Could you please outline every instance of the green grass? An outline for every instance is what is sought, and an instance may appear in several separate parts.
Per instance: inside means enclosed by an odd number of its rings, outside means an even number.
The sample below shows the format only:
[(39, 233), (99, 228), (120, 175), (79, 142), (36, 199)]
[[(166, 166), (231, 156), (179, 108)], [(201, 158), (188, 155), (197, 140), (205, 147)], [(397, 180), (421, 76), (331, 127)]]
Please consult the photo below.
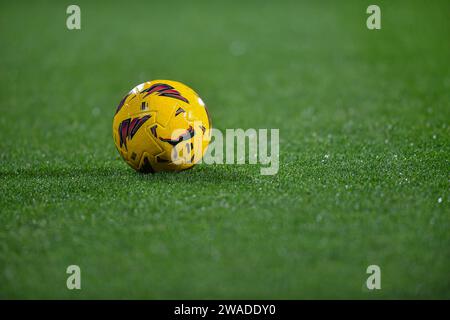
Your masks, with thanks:
[[(450, 200), (449, 183), (450, 57), (448, 1), (377, 1), (382, 11), (382, 30), (370, 32), (366, 27), (366, 8), (373, 1), (263, 2), (133, 2), (120, 3), (79, 1), (82, 13), (82, 31), (68, 31), (65, 26), (67, 2), (20, 2), (0, 3), (0, 129), (0, 298), (356, 298), (450, 298)], [(120, 158), (114, 146), (111, 129), (113, 115), (120, 98), (136, 84), (158, 78), (179, 80), (195, 88), (207, 103), (215, 128), (280, 128), (280, 170), (277, 176), (261, 176), (257, 165), (202, 165), (178, 174), (139, 175), (130, 169)], [(364, 288), (367, 265), (378, 264), (382, 271), (382, 290), (371, 292)], [(66, 266), (76, 264), (82, 268), (82, 291), (66, 290)]]

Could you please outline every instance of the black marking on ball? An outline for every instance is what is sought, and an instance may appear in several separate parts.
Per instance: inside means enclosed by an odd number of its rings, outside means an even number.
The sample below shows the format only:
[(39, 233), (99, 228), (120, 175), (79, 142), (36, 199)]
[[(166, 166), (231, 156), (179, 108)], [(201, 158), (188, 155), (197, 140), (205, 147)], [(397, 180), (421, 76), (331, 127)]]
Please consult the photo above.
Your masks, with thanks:
[(139, 172), (144, 173), (155, 173), (155, 172), (149, 161), (147, 157), (146, 156), (143, 160), (143, 162), (139, 170)]
[(159, 138), (161, 141), (166, 142), (172, 145), (173, 146), (175, 146), (181, 142), (187, 140), (191, 139), (195, 134), (195, 131), (192, 126), (188, 126), (190, 127), (182, 134), (176, 139), (166, 138)]
[(157, 125), (155, 125), (150, 128), (152, 129), (150, 129), (154, 137), (157, 138), (157, 134), (156, 129), (157, 129)]
[(181, 107), (179, 108), (178, 108), (175, 114), (175, 116), (179, 115), (179, 114), (187, 112), (182, 108)]

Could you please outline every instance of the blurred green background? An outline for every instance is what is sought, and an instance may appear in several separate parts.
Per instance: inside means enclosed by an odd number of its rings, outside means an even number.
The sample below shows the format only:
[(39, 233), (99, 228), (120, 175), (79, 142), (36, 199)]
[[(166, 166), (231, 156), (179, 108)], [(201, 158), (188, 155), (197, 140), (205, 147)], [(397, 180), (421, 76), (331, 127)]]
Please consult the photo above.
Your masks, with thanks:
[[(68, 1), (0, 2), (0, 126), (0, 298), (135, 298), (139, 299), (218, 298), (270, 298), (281, 299), (324, 298), (450, 298), (449, 122), (450, 118), (450, 40), (450, 1), (141, 1), (76, 1), (81, 8), (81, 30), (69, 31), (66, 27)], [(203, 165), (179, 174), (140, 175), (132, 171), (119, 157), (111, 136), (112, 117), (120, 98), (138, 83), (157, 78), (182, 81), (195, 89), (208, 105), (215, 128), (280, 128), (280, 170), (277, 176), (260, 176), (258, 165)], [(365, 289), (366, 269), (372, 263), (382, 267), (382, 290), (372, 291)], [(66, 289), (66, 268), (73, 263), (82, 267), (82, 291)], [(368, 4), (381, 6), (382, 30), (370, 31), (366, 26)]]

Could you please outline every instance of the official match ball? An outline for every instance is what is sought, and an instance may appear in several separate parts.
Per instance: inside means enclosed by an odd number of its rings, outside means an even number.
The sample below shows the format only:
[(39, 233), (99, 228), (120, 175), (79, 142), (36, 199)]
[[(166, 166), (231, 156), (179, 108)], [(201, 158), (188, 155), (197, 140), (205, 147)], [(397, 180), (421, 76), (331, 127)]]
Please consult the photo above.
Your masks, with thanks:
[(133, 169), (145, 173), (151, 173), (163, 171), (179, 171), (188, 169), (198, 163), (203, 156), (210, 141), (211, 121), (206, 106), (200, 97), (194, 90), (180, 82), (168, 80), (153, 80), (141, 84), (132, 89), (120, 102), (116, 110), (113, 121), (113, 134), (115, 145), (121, 156)]

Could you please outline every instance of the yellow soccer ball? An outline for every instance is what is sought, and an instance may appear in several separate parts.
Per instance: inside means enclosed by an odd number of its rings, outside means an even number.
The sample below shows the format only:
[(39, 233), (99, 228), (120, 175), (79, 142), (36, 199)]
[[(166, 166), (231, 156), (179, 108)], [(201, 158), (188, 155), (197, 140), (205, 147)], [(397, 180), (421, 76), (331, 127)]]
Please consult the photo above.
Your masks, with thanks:
[(211, 137), (211, 121), (205, 104), (196, 92), (182, 83), (169, 80), (153, 80), (141, 84), (132, 89), (119, 103), (113, 121), (113, 134), (115, 145), (123, 159), (135, 170), (146, 173), (152, 173), (162, 171), (178, 171), (188, 169), (198, 163), (205, 153)]

